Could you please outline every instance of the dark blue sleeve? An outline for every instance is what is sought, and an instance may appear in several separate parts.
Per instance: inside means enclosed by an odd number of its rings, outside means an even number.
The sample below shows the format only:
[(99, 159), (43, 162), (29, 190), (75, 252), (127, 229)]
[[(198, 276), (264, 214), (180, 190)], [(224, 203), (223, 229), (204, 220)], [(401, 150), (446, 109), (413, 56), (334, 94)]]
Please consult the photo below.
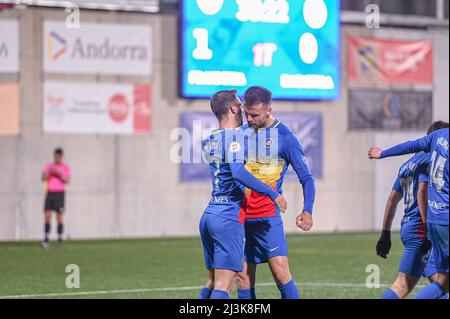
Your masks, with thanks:
[(246, 170), (244, 165), (245, 161), (244, 143), (243, 136), (238, 133), (235, 133), (230, 136), (226, 136), (226, 160), (229, 165), (233, 178), (239, 183), (246, 187), (251, 189), (261, 194), (270, 198), (274, 201), (279, 195), (277, 191), (276, 191), (266, 184), (262, 182)]
[(426, 165), (422, 165), (419, 167), (419, 171), (418, 182), (420, 183), (424, 182), (428, 182), (429, 181), (428, 166)]
[(385, 150), (381, 154), (381, 158), (403, 155), (411, 153), (416, 153), (420, 151), (429, 152), (431, 148), (431, 146), (435, 131), (432, 133), (417, 140), (413, 141), (409, 141), (395, 146)]
[(392, 189), (401, 194), (403, 193), (402, 187), (401, 186), (400, 179), (401, 178), (397, 177), (393, 185)]
[(310, 171), (306, 158), (305, 159), (303, 148), (296, 136), (292, 134), (288, 136), (285, 142), (284, 149), (283, 153), (286, 155), (286, 159), (293, 168), (296, 173), (301, 184), (303, 189), (304, 201), (304, 206), (303, 210), (308, 212), (312, 214), (316, 191), (315, 186), (315, 181)]
[(269, 196), (273, 202), (279, 195), (276, 191), (266, 184), (262, 182), (246, 170), (243, 163), (229, 163), (232, 175), (234, 179), (244, 186), (253, 190), (265, 196)]

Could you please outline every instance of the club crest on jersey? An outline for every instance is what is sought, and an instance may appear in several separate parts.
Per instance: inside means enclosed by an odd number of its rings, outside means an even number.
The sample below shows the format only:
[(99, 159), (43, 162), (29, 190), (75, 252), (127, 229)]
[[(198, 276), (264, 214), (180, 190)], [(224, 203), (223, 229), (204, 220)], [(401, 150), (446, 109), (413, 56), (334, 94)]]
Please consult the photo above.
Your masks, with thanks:
[(240, 152), (241, 148), (241, 144), (239, 142), (235, 141), (236, 142), (232, 142), (229, 147), (229, 151), (232, 153), (236, 153)]
[(271, 148), (273, 146), (274, 142), (273, 138), (266, 138), (263, 143), (263, 146), (266, 148)]

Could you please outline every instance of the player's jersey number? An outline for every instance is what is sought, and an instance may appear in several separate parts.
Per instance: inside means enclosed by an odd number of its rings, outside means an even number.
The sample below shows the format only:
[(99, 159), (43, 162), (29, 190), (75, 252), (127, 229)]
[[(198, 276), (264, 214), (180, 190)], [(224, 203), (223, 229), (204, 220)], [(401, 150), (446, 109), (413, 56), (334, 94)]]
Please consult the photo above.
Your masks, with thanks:
[(408, 177), (400, 179), (401, 188), (402, 188), (404, 196), (404, 202), (406, 209), (409, 209), (412, 205), (414, 201), (414, 183), (413, 178), (412, 176), (408, 176)]
[(430, 180), (433, 186), (434, 184), (436, 189), (440, 193), (442, 189), (443, 188), (445, 183), (444, 178), (444, 171), (447, 159), (440, 155), (438, 155), (436, 151), (433, 151), (431, 159)]

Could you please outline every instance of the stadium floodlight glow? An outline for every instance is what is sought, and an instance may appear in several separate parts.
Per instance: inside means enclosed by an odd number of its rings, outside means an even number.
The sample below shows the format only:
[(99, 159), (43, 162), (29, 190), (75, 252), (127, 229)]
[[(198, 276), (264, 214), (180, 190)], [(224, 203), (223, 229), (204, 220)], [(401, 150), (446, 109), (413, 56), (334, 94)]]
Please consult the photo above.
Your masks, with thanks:
[(180, 80), (180, 96), (187, 98), (210, 98), (217, 90), (228, 89), (237, 89), (239, 94), (243, 94), (247, 87), (257, 85), (265, 87), (272, 91), (274, 99), (288, 99), (292, 100), (309, 99), (338, 99), (340, 88), (340, 51), (339, 0), (196, 0), (194, 1), (181, 1), (179, 30), (181, 43), (179, 56)]

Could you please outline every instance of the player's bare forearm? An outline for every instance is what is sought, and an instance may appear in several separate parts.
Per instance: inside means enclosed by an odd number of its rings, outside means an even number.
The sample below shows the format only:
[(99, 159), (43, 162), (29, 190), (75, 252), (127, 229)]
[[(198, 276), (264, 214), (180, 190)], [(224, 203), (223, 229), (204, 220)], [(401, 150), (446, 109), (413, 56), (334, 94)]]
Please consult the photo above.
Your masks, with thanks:
[(417, 196), (418, 205), (420, 213), (423, 223), (426, 223), (427, 219), (428, 199), (428, 183), (426, 182), (421, 182), (423, 183), (419, 183), (419, 186)]
[(392, 223), (396, 213), (397, 206), (403, 195), (396, 191), (392, 190), (392, 191), (389, 197), (386, 205), (385, 210), (383, 221), (383, 230), (390, 230), (392, 226)]

